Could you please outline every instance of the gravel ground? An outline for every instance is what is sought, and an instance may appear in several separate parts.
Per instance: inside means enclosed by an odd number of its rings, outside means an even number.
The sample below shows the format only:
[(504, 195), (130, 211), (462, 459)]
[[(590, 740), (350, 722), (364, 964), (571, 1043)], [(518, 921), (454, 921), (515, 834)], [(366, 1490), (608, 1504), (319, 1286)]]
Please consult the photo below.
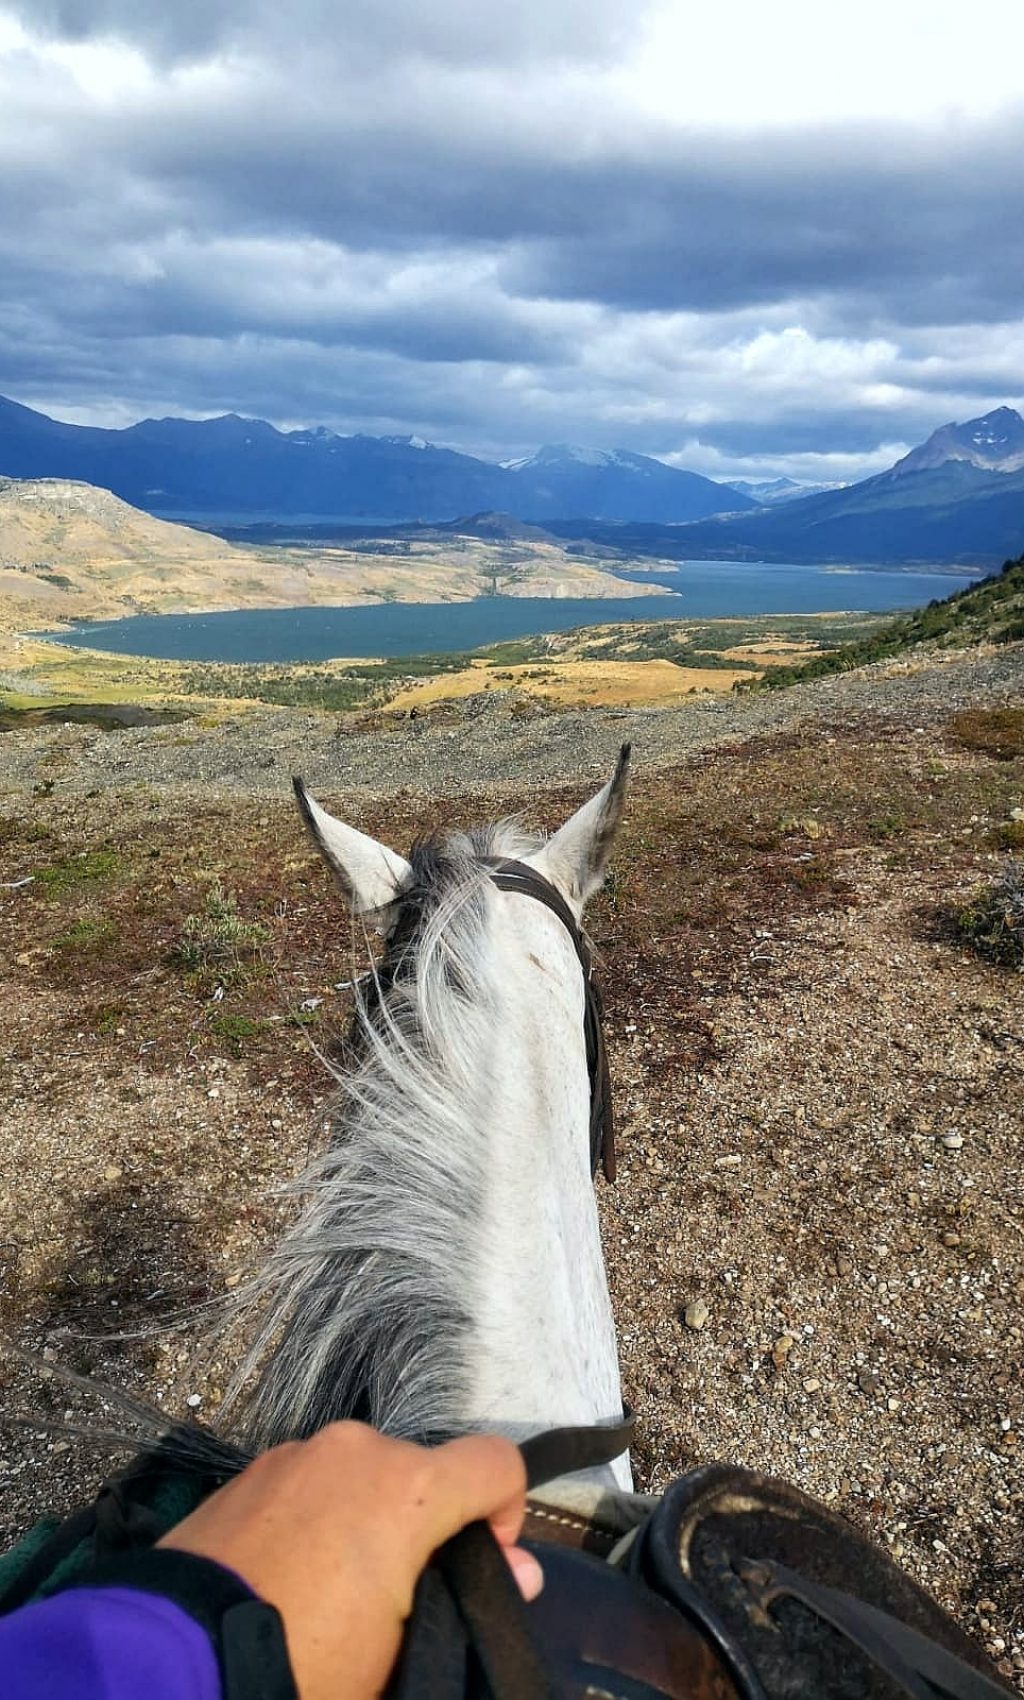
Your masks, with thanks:
[(417, 793), (521, 793), (524, 787), (557, 785), (612, 765), (620, 743), (631, 738), (646, 771), (674, 763), (688, 753), (797, 726), (807, 720), (840, 722), (867, 712), (894, 726), (928, 723), (960, 706), (1016, 698), (1024, 691), (1024, 646), (1013, 646), (985, 654), (952, 652), (929, 665), (918, 661), (881, 664), (858, 673), (817, 680), (783, 692), (698, 700), (680, 709), (538, 713), (535, 705), (495, 692), (430, 716), (395, 719), (382, 713), (368, 730), (358, 731), (359, 720), (318, 713), (256, 709), (213, 727), (185, 725), (106, 732), (71, 724), (0, 735), (0, 788), (14, 792), (45, 782), (73, 791), (137, 784), (171, 787), (193, 795), (280, 794), (292, 772), (301, 772), (310, 786), (373, 796), (392, 796), (402, 788)]
[[(345, 789), (367, 827), (404, 843), (438, 812), (470, 815), (508, 798), (552, 824), (631, 735), (641, 764), (615, 877), (593, 920), (605, 961), (610, 1053), (619, 1114), (620, 1182), (598, 1190), (627, 1394), (641, 1414), (637, 1486), (657, 1490), (691, 1464), (724, 1458), (775, 1473), (830, 1501), (887, 1548), (982, 1640), (1024, 1692), (1024, 1374), (1024, 1240), (1020, 1116), (1024, 1069), (1024, 976), (980, 963), (934, 920), (996, 861), (998, 836), (1024, 799), (1024, 753), (1006, 762), (963, 746), (949, 730), (956, 711), (1024, 700), (1024, 648), (909, 667), (882, 667), (782, 693), (655, 714), (518, 716), (516, 703), (496, 702), (456, 723), (403, 722), (338, 737), (328, 717), (258, 711), (209, 730), (191, 726), (105, 734), (61, 727), (0, 736), (1, 809), (13, 822), (0, 880), (13, 883), (57, 851), (120, 844), (134, 882), (103, 898), (0, 890), (0, 1115), (0, 1322), (45, 1355), (135, 1389), (171, 1412), (215, 1410), (226, 1366), (196, 1353), (206, 1302), (234, 1285), (281, 1220), (271, 1191), (300, 1164), (326, 1098), (326, 1080), (304, 1037), (278, 1013), (315, 994), (341, 1023), (348, 961), (335, 898), (305, 848), (284, 793), (293, 768), (326, 791)], [(274, 928), (274, 966), (256, 1005), (197, 991), (166, 967), (166, 945), (213, 870)], [(73, 1438), (14, 1430), (0, 1436), (0, 1523), (10, 1538), (43, 1510), (76, 1502), (100, 1466)], [(79, 1393), (9, 1366), (2, 1406), (83, 1415)], [(116, 918), (124, 936), (115, 954), (81, 961), (64, 941), (96, 915)], [(239, 1054), (213, 1036), (218, 1009), (256, 1012), (260, 1035)], [(187, 1311), (185, 1329), (117, 1342), (95, 1339), (123, 1322), (132, 1336), (171, 1306)]]

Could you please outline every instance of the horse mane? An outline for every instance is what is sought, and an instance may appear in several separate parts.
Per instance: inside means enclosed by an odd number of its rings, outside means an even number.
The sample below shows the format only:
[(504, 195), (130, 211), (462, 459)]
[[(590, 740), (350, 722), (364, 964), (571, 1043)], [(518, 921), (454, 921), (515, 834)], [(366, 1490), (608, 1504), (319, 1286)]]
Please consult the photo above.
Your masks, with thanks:
[(423, 1441), (457, 1432), (467, 1407), (467, 1304), (479, 1259), (478, 1228), (487, 1157), (483, 1116), (473, 1113), (486, 1085), (485, 1050), (495, 1020), (497, 979), (485, 936), (494, 888), (480, 857), (528, 855), (540, 843), (508, 820), (480, 830), (421, 841), (410, 854), (411, 876), (399, 899), (397, 920), (367, 995), (359, 995), (339, 1096), (328, 1118), (329, 1141), (289, 1190), (304, 1200), (298, 1217), (239, 1296), (247, 1318), (256, 1318), (252, 1341), (227, 1393), (226, 1410), (240, 1402), (243, 1439), (256, 1449), (311, 1434), (332, 1420), (355, 1416), (386, 1432)]

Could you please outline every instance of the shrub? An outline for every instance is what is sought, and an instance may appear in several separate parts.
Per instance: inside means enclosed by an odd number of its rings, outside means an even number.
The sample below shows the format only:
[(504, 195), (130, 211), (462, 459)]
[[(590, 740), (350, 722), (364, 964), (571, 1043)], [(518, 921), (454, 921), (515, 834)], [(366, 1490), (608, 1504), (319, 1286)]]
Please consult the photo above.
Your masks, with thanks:
[(1024, 708), (1008, 707), (966, 710), (955, 715), (950, 723), (951, 733), (962, 746), (991, 756), (999, 760), (1012, 760), (1024, 754)]
[(236, 898), (215, 883), (208, 892), (202, 912), (186, 916), (178, 943), (173, 953), (175, 961), (188, 972), (198, 975), (214, 976), (224, 983), (237, 979), (260, 960), (262, 947), (270, 937), (268, 929), (258, 923), (246, 921), (238, 915)]
[(225, 1044), (234, 1056), (240, 1057), (246, 1042), (257, 1037), (262, 1029), (263, 1023), (241, 1014), (226, 1013), (215, 1017), (210, 1024), (210, 1031)]
[(958, 934), (980, 955), (991, 962), (1020, 969), (1024, 968), (1024, 860), (1010, 857), (998, 876), (972, 893), (955, 917)]

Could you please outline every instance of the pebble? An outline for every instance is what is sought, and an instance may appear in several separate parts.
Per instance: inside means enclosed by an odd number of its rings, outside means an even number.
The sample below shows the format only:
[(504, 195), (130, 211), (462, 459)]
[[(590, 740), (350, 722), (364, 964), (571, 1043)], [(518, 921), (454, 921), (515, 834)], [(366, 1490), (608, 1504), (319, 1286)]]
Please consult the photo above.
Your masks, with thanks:
[(961, 1245), (961, 1237), (956, 1231), (945, 1231), (942, 1236), (942, 1240), (944, 1245), (951, 1248)]
[(946, 1150), (958, 1150), (962, 1148), (964, 1143), (961, 1135), (955, 1132), (951, 1132), (941, 1136), (941, 1143)]
[(795, 1344), (795, 1338), (789, 1334), (784, 1334), (774, 1341), (772, 1349), (772, 1358), (775, 1369), (779, 1372), (785, 1368), (788, 1358)]
[(106, 1182), (110, 1183), (115, 1182), (121, 1178), (123, 1172), (120, 1166), (112, 1164), (105, 1168), (103, 1177)]
[(198, 1409), (202, 1403), (201, 1394), (193, 1393), (186, 1398), (186, 1403), (189, 1408), (193, 1410)]
[(862, 1369), (857, 1372), (857, 1384), (862, 1392), (873, 1395), (879, 1391), (881, 1386), (881, 1379), (876, 1372), (866, 1369)]
[(693, 1330), (700, 1330), (704, 1328), (709, 1319), (710, 1313), (709, 1308), (704, 1300), (699, 1298), (688, 1303), (684, 1312), (684, 1321), (686, 1326)]
[(805, 1380), (802, 1383), (805, 1393), (812, 1394), (820, 1391), (822, 1385), (820, 1379), (812, 1377)]

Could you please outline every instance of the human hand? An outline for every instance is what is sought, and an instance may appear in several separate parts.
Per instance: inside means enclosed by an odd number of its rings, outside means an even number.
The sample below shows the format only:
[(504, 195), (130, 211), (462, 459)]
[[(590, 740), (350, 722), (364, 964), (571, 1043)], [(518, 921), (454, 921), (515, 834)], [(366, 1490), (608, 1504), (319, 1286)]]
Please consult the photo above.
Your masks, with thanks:
[(369, 1700), (383, 1691), (397, 1656), (418, 1577), (436, 1548), (471, 1521), (488, 1520), (525, 1598), (535, 1598), (544, 1581), (537, 1560), (515, 1544), (525, 1513), (525, 1469), (519, 1449), (498, 1436), (469, 1436), (429, 1449), (380, 1435), (362, 1424), (347, 1422), (330, 1425), (309, 1440), (284, 1444), (262, 1455), (161, 1539), (158, 1545), (194, 1553), (228, 1567), (280, 1612), (300, 1700)]

